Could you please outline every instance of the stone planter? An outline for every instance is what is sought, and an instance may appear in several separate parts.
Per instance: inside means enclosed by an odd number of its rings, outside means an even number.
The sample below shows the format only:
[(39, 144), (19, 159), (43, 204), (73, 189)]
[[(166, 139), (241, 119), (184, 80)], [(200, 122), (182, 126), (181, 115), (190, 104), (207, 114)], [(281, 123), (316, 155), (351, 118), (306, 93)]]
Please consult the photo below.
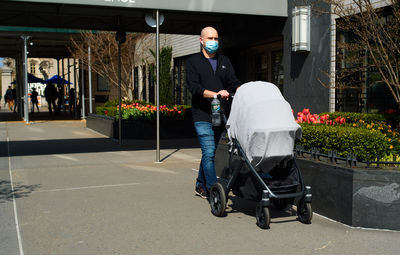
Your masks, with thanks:
[(113, 122), (114, 124), (116, 118), (103, 115), (101, 115), (93, 114), (89, 113), (86, 119), (86, 127), (98, 132), (104, 135), (109, 137), (113, 137), (114, 130), (113, 129)]
[(379, 170), (360, 168), (350, 168), (340, 165), (333, 165), (322, 162), (299, 158), (298, 157), (297, 162), (303, 176), (305, 184), (312, 187), (313, 200), (312, 203), (313, 210), (317, 213), (351, 226), (358, 227), (396, 230), (400, 230), (400, 171), (395, 171)]
[[(164, 121), (160, 122), (160, 139), (170, 139), (189, 138), (196, 137), (192, 121), (190, 120), (185, 120), (183, 121)], [(156, 124), (152, 123), (135, 121), (122, 121), (122, 139), (156, 139)], [(109, 137), (117, 139), (118, 137), (118, 121), (115, 120), (115, 118), (106, 116), (93, 114), (89, 114), (87, 118), (86, 125), (87, 127), (92, 129)]]

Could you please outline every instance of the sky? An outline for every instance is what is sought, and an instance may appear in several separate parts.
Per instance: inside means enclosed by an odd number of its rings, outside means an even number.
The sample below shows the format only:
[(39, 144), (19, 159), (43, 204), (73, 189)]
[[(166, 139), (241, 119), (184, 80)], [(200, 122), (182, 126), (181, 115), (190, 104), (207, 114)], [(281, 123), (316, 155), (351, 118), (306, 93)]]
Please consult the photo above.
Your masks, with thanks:
[(0, 58), (0, 68), (3, 67), (3, 58)]

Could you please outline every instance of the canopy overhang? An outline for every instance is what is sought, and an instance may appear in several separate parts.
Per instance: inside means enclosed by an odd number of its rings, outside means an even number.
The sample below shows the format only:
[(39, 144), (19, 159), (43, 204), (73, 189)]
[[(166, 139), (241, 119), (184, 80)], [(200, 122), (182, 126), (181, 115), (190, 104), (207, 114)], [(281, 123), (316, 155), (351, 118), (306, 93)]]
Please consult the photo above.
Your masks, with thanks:
[(29, 57), (40, 57), (63, 58), (70, 56), (68, 49), (71, 34), (77, 33), (81, 30), (93, 30), (114, 31), (123, 30), (129, 32), (142, 32), (155, 33), (154, 28), (149, 27), (145, 22), (145, 14), (155, 9), (160, 9), (165, 18), (163, 24), (160, 28), (160, 33), (183, 34), (198, 34), (204, 26), (212, 26), (218, 29), (221, 37), (228, 33), (230, 38), (235, 37), (261, 36), (267, 37), (271, 34), (280, 34), (280, 26), (287, 16), (287, 0), (229, 0), (229, 4), (224, 0), (92, 0), (88, 1), (76, 0), (1, 0), (0, 5), (0, 57), (13, 57), (21, 53), (22, 43), (20, 35), (30, 35), (35, 46), (29, 48)]
[(229, 4), (227, 0), (170, 0), (166, 1), (162, 0), (92, 0), (88, 1), (76, 0), (11, 0), (8, 2), (27, 2), (44, 3), (69, 4), (86, 5), (112, 7), (136, 8), (147, 9), (171, 10), (178, 11), (203, 12), (240, 14), (261, 15), (276, 16), (287, 17), (287, 1), (283, 0), (229, 0)]

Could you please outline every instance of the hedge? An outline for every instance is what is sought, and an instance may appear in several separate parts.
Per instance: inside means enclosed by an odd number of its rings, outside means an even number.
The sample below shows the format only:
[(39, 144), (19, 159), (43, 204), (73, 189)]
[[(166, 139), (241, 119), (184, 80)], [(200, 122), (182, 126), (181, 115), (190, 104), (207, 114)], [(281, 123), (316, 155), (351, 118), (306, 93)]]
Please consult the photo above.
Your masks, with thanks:
[(355, 154), (358, 160), (365, 160), (368, 158), (373, 159), (378, 156), (381, 157), (388, 153), (389, 145), (384, 135), (380, 132), (376, 130), (372, 130), (342, 126), (331, 126), (320, 124), (313, 124), (301, 123), (303, 134), (303, 138), (296, 143), (303, 145), (306, 150), (310, 150), (312, 147), (316, 147), (320, 149), (322, 153), (326, 153), (330, 150), (336, 150), (339, 156), (343, 156), (344, 157), (351, 153)]
[(373, 113), (366, 113), (346, 112), (325, 112), (318, 114), (321, 116), (325, 114), (328, 114), (330, 119), (332, 120), (337, 118), (338, 117), (345, 117), (347, 123), (354, 123), (360, 121), (358, 120), (362, 120), (368, 123), (385, 122), (386, 120), (385, 116), (381, 114)]
[(110, 106), (101, 106), (97, 107), (96, 108), (96, 114), (101, 115), (105, 115), (109, 116), (114, 117), (118, 115), (118, 107)]

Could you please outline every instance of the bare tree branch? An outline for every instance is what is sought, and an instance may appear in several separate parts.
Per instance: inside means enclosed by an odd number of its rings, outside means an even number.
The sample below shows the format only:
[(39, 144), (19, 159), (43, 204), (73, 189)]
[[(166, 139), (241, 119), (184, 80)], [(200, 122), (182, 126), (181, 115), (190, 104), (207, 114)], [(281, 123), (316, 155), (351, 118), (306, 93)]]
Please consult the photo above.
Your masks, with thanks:
[[(91, 48), (91, 66), (92, 70), (108, 81), (111, 86), (118, 87), (118, 46), (115, 37), (115, 33), (107, 32), (94, 33), (90, 32), (83, 32), (76, 36), (71, 38), (71, 48), (69, 49), (73, 57), (82, 60), (87, 67), (88, 63), (88, 49), (89, 43)], [(137, 45), (146, 35), (142, 33), (128, 33), (126, 36), (126, 42), (121, 45), (121, 82), (122, 96), (132, 99), (137, 95), (133, 95), (133, 78), (132, 74), (135, 64), (135, 54)]]

